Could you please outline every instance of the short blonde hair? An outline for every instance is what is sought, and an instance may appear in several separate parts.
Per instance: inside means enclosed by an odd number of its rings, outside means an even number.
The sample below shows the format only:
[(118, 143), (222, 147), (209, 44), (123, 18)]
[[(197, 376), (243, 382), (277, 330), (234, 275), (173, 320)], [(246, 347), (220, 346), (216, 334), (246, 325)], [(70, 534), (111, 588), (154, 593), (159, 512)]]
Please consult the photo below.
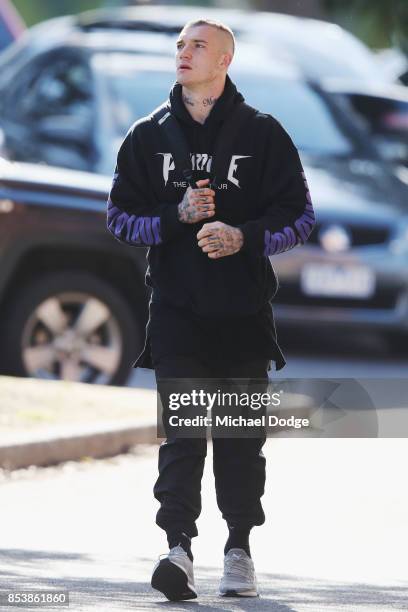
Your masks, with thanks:
[(203, 19), (194, 20), (187, 22), (184, 26), (182, 30), (183, 31), (188, 28), (197, 26), (206, 25), (216, 28), (221, 31), (222, 31), (230, 36), (232, 44), (233, 55), (235, 51), (235, 38), (231, 28), (219, 21), (210, 19), (206, 19), (202, 18)]

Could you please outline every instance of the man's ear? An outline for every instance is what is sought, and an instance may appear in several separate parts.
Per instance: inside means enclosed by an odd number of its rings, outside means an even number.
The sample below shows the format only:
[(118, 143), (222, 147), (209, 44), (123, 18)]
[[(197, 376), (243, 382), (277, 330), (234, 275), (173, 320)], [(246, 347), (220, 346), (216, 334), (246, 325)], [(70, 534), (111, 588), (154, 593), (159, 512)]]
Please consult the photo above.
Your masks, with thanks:
[(232, 55), (229, 53), (223, 53), (221, 57), (220, 65), (225, 68), (228, 68), (232, 61)]

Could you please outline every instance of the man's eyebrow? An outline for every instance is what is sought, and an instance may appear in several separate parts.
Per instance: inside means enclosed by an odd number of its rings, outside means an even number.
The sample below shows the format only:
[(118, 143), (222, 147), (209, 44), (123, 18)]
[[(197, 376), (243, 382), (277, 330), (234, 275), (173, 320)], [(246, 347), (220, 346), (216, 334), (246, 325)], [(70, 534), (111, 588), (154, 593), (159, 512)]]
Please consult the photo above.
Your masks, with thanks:
[[(208, 44), (208, 41), (207, 41), (203, 39), (192, 39), (193, 42), (199, 42), (203, 43)], [(176, 43), (177, 45), (180, 42), (184, 42), (183, 39), (178, 39)]]

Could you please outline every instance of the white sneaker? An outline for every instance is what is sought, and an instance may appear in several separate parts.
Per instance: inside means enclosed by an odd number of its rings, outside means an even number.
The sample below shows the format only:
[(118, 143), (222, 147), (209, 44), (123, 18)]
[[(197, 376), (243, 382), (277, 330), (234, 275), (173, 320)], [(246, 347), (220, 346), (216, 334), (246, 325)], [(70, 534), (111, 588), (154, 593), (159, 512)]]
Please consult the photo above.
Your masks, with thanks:
[(219, 596), (244, 597), (255, 597), (259, 596), (253, 561), (242, 548), (231, 548), (224, 557), (224, 573), (221, 579), (219, 591)]
[(195, 589), (194, 579), (193, 564), (185, 551), (180, 544), (170, 549), (169, 553), (159, 560), (154, 567), (150, 585), (155, 589), (161, 592), (171, 601), (176, 601), (197, 598), (197, 593)]

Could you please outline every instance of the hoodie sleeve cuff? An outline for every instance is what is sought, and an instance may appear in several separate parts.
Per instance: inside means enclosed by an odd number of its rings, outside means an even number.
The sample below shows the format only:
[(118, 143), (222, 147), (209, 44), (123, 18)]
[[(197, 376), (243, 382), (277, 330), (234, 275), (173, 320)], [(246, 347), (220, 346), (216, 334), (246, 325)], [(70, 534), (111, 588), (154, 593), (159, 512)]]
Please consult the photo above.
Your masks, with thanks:
[(242, 231), (243, 237), (243, 244), (241, 248), (241, 251), (254, 254), (259, 254), (260, 248), (259, 231), (254, 223), (249, 222), (244, 224), (236, 226)]
[(162, 242), (166, 242), (168, 240), (177, 236), (183, 231), (184, 225), (178, 218), (178, 206), (169, 204), (163, 206), (161, 217), (161, 232)]

